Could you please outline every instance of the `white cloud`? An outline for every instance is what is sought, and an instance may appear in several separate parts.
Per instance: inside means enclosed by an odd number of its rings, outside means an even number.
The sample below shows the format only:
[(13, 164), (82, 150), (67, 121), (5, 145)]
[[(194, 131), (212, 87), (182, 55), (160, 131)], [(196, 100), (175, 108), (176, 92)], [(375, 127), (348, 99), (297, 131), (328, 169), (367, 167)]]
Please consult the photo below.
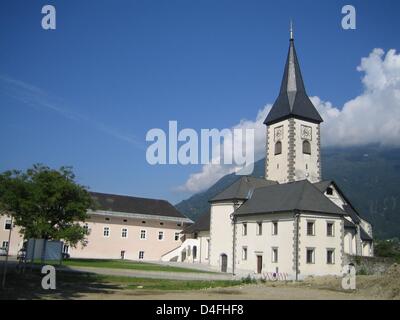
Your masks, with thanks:
[[(389, 50), (386, 55), (382, 49), (374, 49), (368, 57), (362, 58), (361, 63), (357, 70), (363, 73), (362, 82), (364, 86), (364, 90), (362, 94), (347, 102), (341, 107), (335, 107), (328, 101), (324, 101), (318, 97), (311, 98), (324, 120), (321, 130), (323, 146), (346, 146), (374, 144), (400, 146), (400, 54), (396, 54), (396, 50)], [(205, 190), (225, 175), (234, 171), (233, 166), (215, 165), (205, 165), (200, 172), (190, 175), (185, 184), (178, 189), (193, 193)], [(259, 159), (265, 155), (265, 128), (263, 122), (272, 105), (268, 105), (259, 111), (255, 120), (242, 120), (232, 128), (255, 128), (255, 143), (254, 147), (255, 159)]]

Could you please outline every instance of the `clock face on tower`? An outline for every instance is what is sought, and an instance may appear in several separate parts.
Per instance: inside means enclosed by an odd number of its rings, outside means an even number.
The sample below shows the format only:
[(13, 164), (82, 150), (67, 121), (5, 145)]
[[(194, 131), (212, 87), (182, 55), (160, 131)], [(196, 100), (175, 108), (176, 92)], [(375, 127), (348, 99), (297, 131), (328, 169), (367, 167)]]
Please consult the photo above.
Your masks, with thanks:
[(308, 140), (312, 140), (312, 129), (311, 127), (302, 125), (301, 128), (301, 138), (304, 139)]
[(274, 133), (274, 138), (275, 142), (280, 141), (283, 139), (283, 126), (282, 126), (275, 128)]

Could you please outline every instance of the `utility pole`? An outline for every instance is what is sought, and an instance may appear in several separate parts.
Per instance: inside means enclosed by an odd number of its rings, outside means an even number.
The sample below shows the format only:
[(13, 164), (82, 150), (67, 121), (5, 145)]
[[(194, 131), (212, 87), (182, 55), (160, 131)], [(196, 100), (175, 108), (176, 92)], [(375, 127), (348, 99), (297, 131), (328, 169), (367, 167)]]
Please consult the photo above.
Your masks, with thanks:
[(2, 289), (5, 289), (6, 277), (8, 263), (9, 251), (11, 243), (11, 235), (13, 227), (13, 218), (11, 215), (11, 226), (9, 232), (8, 243), (6, 253), (6, 257), (4, 263), (3, 273), (2, 282)]

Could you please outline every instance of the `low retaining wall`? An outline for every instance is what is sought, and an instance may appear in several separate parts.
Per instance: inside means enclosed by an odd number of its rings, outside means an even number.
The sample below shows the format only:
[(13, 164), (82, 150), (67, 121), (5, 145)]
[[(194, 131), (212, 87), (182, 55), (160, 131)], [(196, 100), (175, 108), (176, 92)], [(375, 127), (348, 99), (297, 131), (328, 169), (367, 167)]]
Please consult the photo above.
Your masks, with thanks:
[(344, 262), (345, 260), (345, 264), (352, 264), (355, 266), (357, 274), (362, 275), (380, 275), (386, 272), (389, 267), (395, 262), (392, 258), (369, 257), (355, 256), (345, 255)]

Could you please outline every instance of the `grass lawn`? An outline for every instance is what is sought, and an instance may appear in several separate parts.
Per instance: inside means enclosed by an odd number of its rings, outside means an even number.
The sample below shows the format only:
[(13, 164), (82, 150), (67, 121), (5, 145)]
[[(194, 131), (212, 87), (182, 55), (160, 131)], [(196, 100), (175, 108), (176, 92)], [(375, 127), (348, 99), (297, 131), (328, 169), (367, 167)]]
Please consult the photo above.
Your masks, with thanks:
[(7, 275), (6, 290), (0, 290), (0, 299), (77, 299), (84, 297), (88, 294), (101, 294), (106, 295), (116, 293), (120, 294), (151, 295), (152, 293), (161, 292), (187, 290), (195, 290), (207, 288), (218, 288), (236, 286), (244, 283), (241, 281), (227, 281), (223, 280), (211, 281), (199, 281), (169, 280), (157, 279), (137, 278), (118, 276), (110, 276), (87, 273), (79, 273), (63, 271), (57, 271), (56, 280), (56, 290), (52, 291), (46, 291), (41, 288), (41, 281), (43, 276), (39, 270), (27, 271), (23, 274), (16, 273), (15, 269), (11, 269)]
[[(160, 265), (152, 263), (138, 262), (123, 260), (99, 259), (68, 259), (63, 261), (63, 265), (66, 266), (92, 267), (101, 268), (126, 269), (140, 270), (147, 271), (153, 271), (176, 272), (205, 273), (213, 273), (211, 272), (181, 267), (168, 266), (164, 265)], [(58, 264), (58, 262), (54, 262), (54, 264)]]

